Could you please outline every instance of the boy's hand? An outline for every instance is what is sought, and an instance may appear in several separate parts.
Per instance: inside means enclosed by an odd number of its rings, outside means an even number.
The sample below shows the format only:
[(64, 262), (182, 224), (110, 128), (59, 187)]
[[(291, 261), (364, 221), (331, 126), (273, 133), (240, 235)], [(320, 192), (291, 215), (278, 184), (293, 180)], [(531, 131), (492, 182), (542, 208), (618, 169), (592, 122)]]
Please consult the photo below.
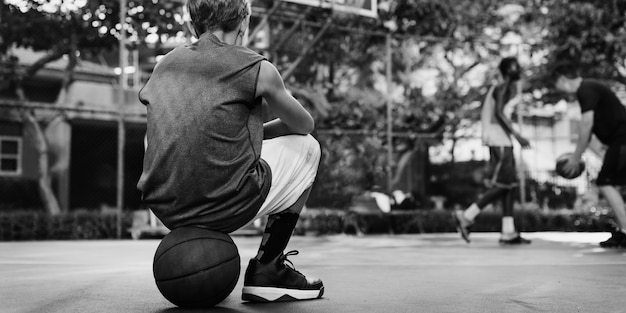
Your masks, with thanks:
[(563, 166), (562, 168), (565, 173), (569, 175), (577, 171), (580, 165), (581, 159), (573, 154), (568, 157), (568, 158), (566, 162)]
[(517, 139), (520, 144), (523, 147), (521, 148), (527, 149), (531, 147), (530, 144), (530, 143), (526, 138), (519, 136)]

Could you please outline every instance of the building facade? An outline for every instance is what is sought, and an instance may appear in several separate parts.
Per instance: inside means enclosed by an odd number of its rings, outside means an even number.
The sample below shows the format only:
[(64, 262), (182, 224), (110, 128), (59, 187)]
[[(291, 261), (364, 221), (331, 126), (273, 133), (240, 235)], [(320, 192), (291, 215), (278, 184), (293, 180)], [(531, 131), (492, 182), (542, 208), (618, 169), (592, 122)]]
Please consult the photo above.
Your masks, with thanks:
[[(118, 131), (122, 114), (124, 122), (124, 182), (125, 206), (130, 209), (140, 207), (140, 198), (135, 186), (141, 172), (146, 112), (145, 107), (138, 101), (136, 88), (126, 89), (120, 94), (115, 69), (94, 63), (81, 61), (75, 70), (74, 80), (65, 91), (61, 87), (67, 60), (61, 59), (48, 64), (31, 79), (24, 82), (24, 90), (28, 101), (24, 104), (8, 91), (0, 96), (0, 185), (0, 207), (37, 207), (40, 203), (37, 187), (37, 180), (40, 174), (39, 153), (34, 129), (21, 113), (24, 109), (32, 111), (45, 135), (52, 186), (63, 211), (116, 206), (117, 193)], [(29, 67), (43, 55), (27, 50), (15, 50), (14, 54), (18, 56), (22, 67)]]

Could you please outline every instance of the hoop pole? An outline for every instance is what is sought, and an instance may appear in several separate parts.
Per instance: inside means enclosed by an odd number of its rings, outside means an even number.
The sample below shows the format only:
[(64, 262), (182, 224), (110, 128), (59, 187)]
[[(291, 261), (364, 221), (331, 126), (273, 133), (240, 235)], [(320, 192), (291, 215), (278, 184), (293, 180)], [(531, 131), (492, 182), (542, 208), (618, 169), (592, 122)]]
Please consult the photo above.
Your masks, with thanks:
[(393, 176), (392, 174), (393, 152), (393, 145), (392, 140), (393, 136), (392, 125), (392, 108), (391, 103), (392, 81), (392, 59), (391, 40), (392, 38), (390, 34), (386, 34), (386, 82), (387, 86), (386, 89), (387, 93), (386, 98), (387, 120), (387, 190), (390, 194), (392, 191), (392, 180)]
[(120, 21), (121, 27), (119, 41), (119, 63), (121, 71), (120, 74), (118, 88), (118, 103), (119, 107), (118, 118), (118, 153), (117, 178), (117, 238), (122, 239), (122, 216), (124, 204), (124, 165), (125, 143), (124, 104), (125, 100), (124, 87), (126, 84), (125, 68), (127, 63), (126, 44), (126, 34), (125, 21), (127, 9), (126, 7), (127, 3), (126, 0), (120, 0)]

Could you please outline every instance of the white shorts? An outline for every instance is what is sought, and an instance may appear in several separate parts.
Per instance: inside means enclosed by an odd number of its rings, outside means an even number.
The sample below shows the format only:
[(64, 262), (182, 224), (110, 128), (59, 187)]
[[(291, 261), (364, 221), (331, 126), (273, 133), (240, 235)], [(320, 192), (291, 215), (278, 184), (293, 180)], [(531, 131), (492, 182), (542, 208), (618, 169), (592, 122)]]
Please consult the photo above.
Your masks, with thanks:
[(318, 169), (320, 161), (321, 153), (320, 145), (316, 139), (310, 135), (287, 135), (263, 141), (261, 154), (261, 158), (269, 164), (272, 174), (272, 182), (268, 195), (253, 220), (263, 216), (279, 213), (291, 207), (306, 190), (311, 187), (315, 179)]

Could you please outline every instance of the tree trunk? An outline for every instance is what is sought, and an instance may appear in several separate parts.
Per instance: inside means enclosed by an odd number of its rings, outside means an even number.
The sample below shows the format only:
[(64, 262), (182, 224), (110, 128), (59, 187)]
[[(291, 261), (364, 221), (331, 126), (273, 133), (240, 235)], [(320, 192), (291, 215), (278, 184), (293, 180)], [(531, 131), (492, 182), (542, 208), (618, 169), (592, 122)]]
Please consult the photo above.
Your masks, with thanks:
[(52, 215), (57, 215), (61, 212), (59, 204), (51, 185), (51, 180), (49, 168), (48, 151), (48, 144), (42, 129), (31, 110), (24, 109), (23, 112), (24, 119), (32, 126), (36, 149), (38, 153), (38, 164), (39, 174), (38, 183), (40, 195), (44, 206), (47, 212)]
[(457, 141), (457, 139), (452, 139), (452, 145), (450, 151), (451, 157), (451, 161), (449, 161), (453, 164), (455, 164), (455, 152)]
[[(52, 188), (49, 165), (48, 154), (48, 145), (43, 131), (33, 112), (24, 106), (21, 113), (25, 121), (31, 125), (33, 137), (38, 155), (38, 167), (39, 171), (38, 184), (41, 199), (47, 212), (52, 215), (57, 215), (61, 212), (58, 200), (57, 199)], [(27, 98), (25, 94), (20, 82), (16, 88), (16, 92), (20, 101), (25, 104), (27, 102)]]
[[(31, 126), (33, 139), (38, 156), (38, 169), (39, 171), (38, 184), (41, 200), (47, 212), (52, 215), (57, 215), (61, 213), (60, 205), (52, 187), (48, 156), (48, 144), (44, 132), (36, 118), (34, 112), (25, 105), (21, 111), (22, 117)], [(72, 71), (76, 64), (75, 51), (69, 51), (67, 46), (61, 46), (60, 48), (56, 48), (49, 54), (43, 57), (27, 68), (24, 72), (18, 73), (15, 79), (15, 90), (18, 98), (24, 105), (29, 101), (22, 86), (23, 81), (27, 78), (32, 77), (47, 64), (60, 58), (65, 54), (69, 52), (73, 53), (74, 58), (70, 57), (70, 61), (67, 70), (68, 72), (64, 79), (64, 88), (67, 89), (67, 85), (72, 79)], [(74, 42), (70, 47), (75, 49), (75, 37)]]

